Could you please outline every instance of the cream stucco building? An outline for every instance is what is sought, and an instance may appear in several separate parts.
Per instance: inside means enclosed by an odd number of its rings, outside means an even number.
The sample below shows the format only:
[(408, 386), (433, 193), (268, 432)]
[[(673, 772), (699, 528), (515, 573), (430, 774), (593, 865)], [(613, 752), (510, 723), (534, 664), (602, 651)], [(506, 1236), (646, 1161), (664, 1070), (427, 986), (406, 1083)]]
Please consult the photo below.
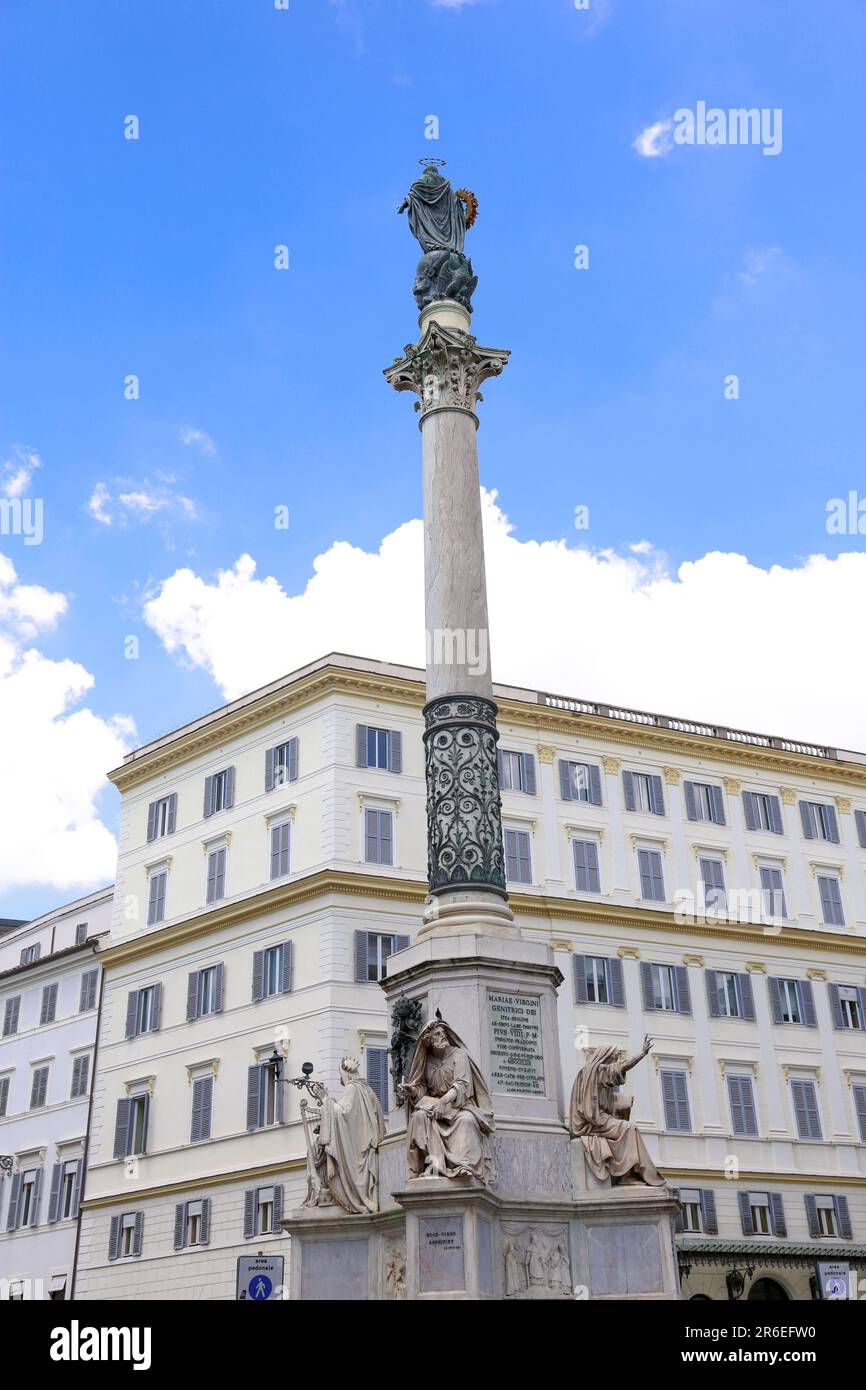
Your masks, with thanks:
[[(635, 1052), (648, 1032), (656, 1039), (651, 1061), (634, 1072), (634, 1113), (655, 1159), (683, 1199), (683, 1296), (727, 1297), (726, 1275), (742, 1275), (745, 1296), (808, 1297), (816, 1259), (833, 1258), (866, 1270), (866, 756), (510, 687), (497, 687), (503, 814), (510, 901), (521, 930), (552, 945), (565, 980), (558, 1003), (565, 1088), (578, 1068), (578, 1047), (614, 1041)], [(337, 1086), (340, 1056), (355, 1053), (398, 1124), (387, 1068), (388, 1022), (378, 981), (385, 958), (414, 938), (426, 899), (423, 676), (416, 670), (333, 654), (139, 749), (112, 776), (122, 796), (120, 852), (110, 942), (102, 952), (104, 990), (76, 1286), (80, 1298), (234, 1298), (237, 1256), (288, 1252), (279, 1217), (303, 1199), (305, 1184), (298, 1090), (275, 1082), (268, 1061), (276, 1046), (290, 1078), (309, 1060), (329, 1087)]]

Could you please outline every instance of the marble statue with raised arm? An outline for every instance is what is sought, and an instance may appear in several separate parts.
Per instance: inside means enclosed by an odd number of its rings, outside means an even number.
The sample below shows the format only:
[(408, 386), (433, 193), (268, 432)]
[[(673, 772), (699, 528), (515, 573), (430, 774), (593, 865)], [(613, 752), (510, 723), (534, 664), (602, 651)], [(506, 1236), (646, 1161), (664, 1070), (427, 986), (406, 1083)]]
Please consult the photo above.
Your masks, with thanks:
[(570, 1128), (573, 1135), (581, 1139), (589, 1168), (598, 1180), (610, 1178), (614, 1185), (632, 1185), (665, 1186), (665, 1180), (658, 1171), (635, 1124), (630, 1121), (631, 1098), (617, 1096), (616, 1089), (623, 1084), (627, 1072), (647, 1056), (652, 1046), (652, 1039), (645, 1037), (643, 1051), (629, 1059), (622, 1050), (610, 1045), (593, 1049), (574, 1081), (570, 1103)]
[(486, 1082), (460, 1039), (447, 1023), (437, 1019), (425, 1025), (419, 1036), (407, 1081), (402, 1087), (407, 1109), (407, 1161), (411, 1178), (472, 1176), (487, 1184), (496, 1181), (489, 1140), (494, 1130), (493, 1106)]

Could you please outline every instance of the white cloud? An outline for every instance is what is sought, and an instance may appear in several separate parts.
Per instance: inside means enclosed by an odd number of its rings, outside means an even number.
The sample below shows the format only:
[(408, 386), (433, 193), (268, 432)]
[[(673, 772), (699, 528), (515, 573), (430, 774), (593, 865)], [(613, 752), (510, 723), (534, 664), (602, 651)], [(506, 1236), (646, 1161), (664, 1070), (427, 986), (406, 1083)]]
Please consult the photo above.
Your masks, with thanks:
[(0, 469), (0, 491), (6, 498), (20, 498), (24, 493), (35, 470), (41, 466), (41, 461), (37, 452), (30, 448), (14, 445), (11, 458), (7, 458)]
[(174, 479), (169, 475), (164, 475), (156, 483), (146, 479), (134, 484), (117, 479), (115, 485), (127, 489), (113, 493), (104, 482), (96, 483), (84, 509), (101, 525), (123, 527), (132, 523), (145, 523), (159, 513), (168, 518), (180, 516), (187, 520), (198, 520), (198, 508), (192, 498), (173, 490)]
[(203, 456), (210, 457), (216, 454), (216, 447), (212, 438), (206, 431), (190, 428), (184, 428), (179, 431), (179, 438), (184, 445), (195, 447)]
[(433, 7), (443, 9), (456, 10), (478, 3), (482, 3), (484, 0), (432, 0)]
[(748, 250), (745, 257), (745, 269), (738, 273), (737, 277), (741, 283), (748, 287), (753, 286), (759, 278), (780, 264), (780, 259), (783, 255), (781, 246), (762, 247)]
[(120, 762), (133, 729), (130, 721), (121, 717), (105, 720), (86, 708), (76, 708), (93, 685), (93, 676), (74, 660), (52, 660), (24, 643), (39, 632), (53, 628), (68, 606), (65, 597), (36, 586), (20, 585), (10, 560), (0, 554), (0, 726), (5, 732), (0, 744), (0, 892), (23, 885), (42, 884), (60, 889), (83, 888), (110, 881), (115, 874), (116, 846), (113, 835), (99, 819), (96, 801), (105, 784), (105, 771)]
[(648, 158), (655, 158), (665, 155), (672, 147), (672, 120), (662, 120), (649, 125), (638, 134), (633, 142), (633, 148), (642, 156)]
[[(866, 587), (866, 552), (811, 557), (795, 567), (759, 568), (739, 554), (712, 552), (671, 570), (663, 555), (642, 540), (625, 555), (581, 549), (562, 540), (519, 541), (492, 493), (483, 495), (494, 679), (499, 681), (801, 738), (866, 750), (866, 718), (862, 701), (866, 664), (858, 597)], [(259, 578), (248, 554), (211, 580), (184, 568), (169, 576), (145, 604), (145, 620), (177, 658), (208, 671), (226, 698), (233, 698), (332, 649), (421, 666), (424, 660), (422, 522), (413, 519), (386, 536), (375, 554), (338, 541), (314, 561), (314, 574), (302, 594), (290, 595), (274, 577)], [(819, 653), (804, 646), (804, 633), (821, 633), (821, 649), (834, 651), (834, 679), (829, 686)]]

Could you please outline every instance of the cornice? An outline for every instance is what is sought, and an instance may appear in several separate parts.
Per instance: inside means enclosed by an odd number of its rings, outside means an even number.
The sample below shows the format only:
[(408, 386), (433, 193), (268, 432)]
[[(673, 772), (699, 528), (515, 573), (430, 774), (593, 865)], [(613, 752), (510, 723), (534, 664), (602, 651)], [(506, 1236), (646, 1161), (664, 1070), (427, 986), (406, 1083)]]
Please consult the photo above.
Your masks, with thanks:
[[(783, 777), (796, 775), (866, 787), (866, 765), (819, 759), (803, 754), (791, 753), (597, 715), (567, 711), (496, 695), (500, 723), (511, 722), (527, 729), (536, 736), (556, 734), (618, 744), (667, 756), (710, 758)], [(301, 708), (326, 695), (336, 694), (385, 700), (421, 711), (426, 699), (422, 681), (399, 676), (328, 666), (302, 677), (290, 685), (267, 694), (240, 709), (217, 712), (205, 725), (192, 729), (109, 772), (109, 779), (123, 792), (226, 743), (232, 739)]]
[[(335, 870), (322, 870), (248, 896), (233, 903), (222, 903), (208, 910), (104, 948), (97, 955), (105, 968), (132, 962), (263, 915), (331, 894), (377, 899), (403, 904), (408, 910), (423, 906), (428, 896), (426, 881)], [(508, 896), (514, 914), (556, 922), (592, 922), (616, 930), (626, 926), (637, 929), (706, 937), (720, 943), (734, 941), (765, 946), (769, 938), (760, 924), (718, 922), (679, 922), (673, 913), (585, 900), (515, 892)], [(832, 951), (866, 956), (866, 938), (783, 927), (772, 935), (773, 943), (804, 951), (815, 950), (823, 956)]]
[(294, 1172), (306, 1168), (306, 1161), (300, 1158), (242, 1168), (226, 1172), (199, 1177), (191, 1175), (181, 1180), (134, 1189), (127, 1188), (102, 1196), (83, 1199), (80, 1204), (81, 1210), (93, 1210), (122, 1204), (128, 1207), (133, 1203), (146, 1199), (163, 1197), (245, 1181), (259, 1177), (273, 1178), (282, 1173)]
[[(818, 1173), (805, 1170), (796, 1172), (779, 1172), (774, 1169), (762, 1170), (739, 1170), (737, 1183), (769, 1184), (771, 1188), (778, 1184), (794, 1184), (808, 1187), (813, 1184), (831, 1188), (866, 1188), (866, 1176), (837, 1173)], [(730, 1183), (731, 1179), (723, 1169), (714, 1169), (710, 1167), (694, 1168), (682, 1168), (661, 1164), (660, 1168), (666, 1178), (682, 1181), (700, 1181), (705, 1184), (708, 1180), (717, 1179), (723, 1183)], [(816, 1241), (816, 1250), (820, 1250), (820, 1244)]]

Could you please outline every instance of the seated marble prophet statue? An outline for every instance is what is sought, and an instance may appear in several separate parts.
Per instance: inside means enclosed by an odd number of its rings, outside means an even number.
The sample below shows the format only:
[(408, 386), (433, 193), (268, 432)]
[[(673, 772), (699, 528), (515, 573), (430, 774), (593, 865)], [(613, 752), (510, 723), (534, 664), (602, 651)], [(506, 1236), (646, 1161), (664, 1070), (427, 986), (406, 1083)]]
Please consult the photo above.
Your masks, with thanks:
[(490, 1140), (494, 1130), (493, 1106), (486, 1082), (460, 1039), (447, 1023), (437, 1019), (425, 1025), (419, 1036), (407, 1082), (402, 1087), (407, 1109), (407, 1159), (411, 1178), (472, 1176), (487, 1185), (495, 1181)]
[(652, 1040), (646, 1036), (642, 1052), (628, 1060), (618, 1047), (610, 1045), (594, 1049), (575, 1079), (570, 1101), (570, 1128), (573, 1135), (581, 1138), (588, 1166), (598, 1180), (610, 1179), (616, 1185), (636, 1185), (665, 1186), (665, 1180), (658, 1171), (635, 1124), (629, 1120), (630, 1110), (616, 1094), (616, 1088), (623, 1084), (626, 1073), (640, 1062), (652, 1048)]

